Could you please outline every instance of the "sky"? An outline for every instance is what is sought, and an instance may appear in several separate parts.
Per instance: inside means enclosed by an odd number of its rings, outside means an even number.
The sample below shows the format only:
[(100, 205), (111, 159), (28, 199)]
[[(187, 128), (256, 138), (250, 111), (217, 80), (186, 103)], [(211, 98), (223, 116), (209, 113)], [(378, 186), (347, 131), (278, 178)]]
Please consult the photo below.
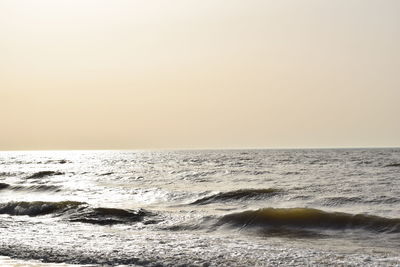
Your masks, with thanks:
[(118, 149), (300, 148), (400, 146), (400, 1), (396, 0), (239, 0), (18, 0), (0, 0), (0, 150)]

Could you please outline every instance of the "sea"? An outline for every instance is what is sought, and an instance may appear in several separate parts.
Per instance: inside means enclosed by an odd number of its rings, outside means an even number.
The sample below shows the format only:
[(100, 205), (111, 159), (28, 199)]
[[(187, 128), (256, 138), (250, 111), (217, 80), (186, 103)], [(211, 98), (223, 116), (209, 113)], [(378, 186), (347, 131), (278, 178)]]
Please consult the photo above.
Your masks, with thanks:
[(368, 149), (195, 150), (169, 151), (24, 151), (0, 152), (0, 266), (236, 266), (400, 266), (400, 148), (376, 148)]

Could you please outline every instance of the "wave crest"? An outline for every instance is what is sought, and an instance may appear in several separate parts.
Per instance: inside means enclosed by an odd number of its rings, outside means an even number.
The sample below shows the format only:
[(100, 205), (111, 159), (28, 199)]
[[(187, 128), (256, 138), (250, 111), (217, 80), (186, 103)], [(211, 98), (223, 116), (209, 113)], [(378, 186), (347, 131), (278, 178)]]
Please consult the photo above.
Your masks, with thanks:
[(321, 210), (308, 208), (264, 208), (264, 209), (244, 211), (244, 212), (229, 214), (222, 217), (217, 224), (228, 224), (244, 228), (248, 227), (277, 228), (303, 228), (308, 229), (312, 228), (340, 230), (351, 229), (363, 229), (378, 232), (390, 232), (388, 233), (400, 232), (400, 219), (395, 219), (370, 215), (358, 214), (352, 214), (337, 212), (326, 212)]
[(27, 177), (26, 179), (38, 179), (49, 176), (61, 175), (65, 174), (64, 173), (56, 171), (39, 171), (41, 172), (37, 172)]
[[(145, 217), (150, 216), (154, 216), (154, 214), (150, 212), (143, 209), (135, 210), (130, 210), (111, 208), (87, 208), (70, 216), (69, 220), (73, 222), (92, 223), (90, 224), (106, 225), (121, 224), (135, 222), (142, 222)], [(148, 221), (143, 222), (147, 224), (156, 223), (156, 221), (148, 220)]]
[(191, 203), (193, 205), (203, 205), (218, 202), (235, 201), (239, 200), (256, 199), (262, 199), (274, 196), (283, 192), (281, 189), (269, 188), (267, 189), (243, 189), (232, 191), (218, 193), (210, 196), (199, 199)]
[(95, 224), (102, 225), (108, 225), (129, 223), (136, 222), (142, 222), (146, 224), (156, 223), (159, 221), (153, 220), (144, 220), (145, 218), (155, 216), (152, 212), (147, 211), (143, 209), (133, 210), (128, 209), (106, 208), (101, 207), (95, 208), (91, 207), (85, 202), (64, 201), (58, 202), (52, 202), (36, 201), (34, 202), (12, 202), (0, 204), (0, 214), (5, 214), (17, 216), (20, 215), (35, 216), (39, 216), (51, 214), (55, 216), (63, 216), (69, 221)]
[(400, 167), (400, 163), (391, 163), (393, 164), (388, 164), (384, 166), (386, 167)]
[(84, 204), (85, 203), (79, 202), (69, 201), (53, 202), (35, 201), (33, 202), (11, 202), (0, 204), (0, 214), (19, 215), (37, 216), (55, 213), (61, 213), (68, 210), (72, 209)]

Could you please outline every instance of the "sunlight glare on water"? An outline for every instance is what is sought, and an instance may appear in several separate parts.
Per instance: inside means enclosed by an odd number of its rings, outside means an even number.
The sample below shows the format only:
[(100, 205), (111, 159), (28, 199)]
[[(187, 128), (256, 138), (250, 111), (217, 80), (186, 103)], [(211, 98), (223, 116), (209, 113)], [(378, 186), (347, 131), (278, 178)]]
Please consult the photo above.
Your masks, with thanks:
[(162, 265), (171, 266), (181, 264), (250, 266), (257, 265), (351, 264), (357, 266), (400, 265), (398, 254), (400, 226), (400, 182), (399, 177), (400, 149), (355, 149), (350, 150), (256, 150), (200, 151), (80, 151), (8, 152), (0, 153), (0, 255), (11, 257), (1, 259), (15, 265), (14, 259), (33, 260), (70, 264), (121, 265)]

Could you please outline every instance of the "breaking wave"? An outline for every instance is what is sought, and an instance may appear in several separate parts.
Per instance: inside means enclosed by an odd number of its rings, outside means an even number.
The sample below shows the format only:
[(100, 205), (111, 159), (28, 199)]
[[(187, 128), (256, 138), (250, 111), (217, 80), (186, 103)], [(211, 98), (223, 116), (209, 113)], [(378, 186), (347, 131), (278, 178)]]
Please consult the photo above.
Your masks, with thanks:
[(218, 225), (227, 224), (243, 228), (252, 227), (260, 227), (266, 229), (329, 229), (333, 230), (362, 229), (377, 232), (396, 233), (400, 232), (400, 218), (389, 218), (370, 215), (358, 214), (352, 214), (337, 212), (326, 212), (321, 210), (308, 208), (263, 208), (265, 209), (252, 210), (236, 213), (226, 215), (219, 219)]
[(12, 202), (4, 203), (0, 204), (0, 214), (16, 215), (20, 215), (37, 216), (51, 214), (60, 214), (68, 210), (76, 208), (86, 203), (81, 202), (67, 201), (55, 202), (51, 202), (35, 201), (33, 202)]
[(155, 220), (143, 220), (147, 217), (154, 216), (154, 214), (150, 212), (143, 209), (134, 210), (130, 210), (111, 208), (86, 208), (73, 214), (69, 217), (69, 221), (87, 223), (102, 225), (108, 225), (129, 223), (136, 222), (142, 222), (146, 224), (151, 224), (158, 222)]
[(51, 214), (55, 216), (63, 216), (69, 221), (95, 224), (102, 225), (109, 225), (137, 222), (141, 222), (148, 224), (157, 223), (157, 220), (144, 220), (145, 218), (155, 216), (155, 214), (144, 209), (132, 210), (128, 209), (106, 208), (101, 207), (95, 208), (91, 207), (85, 202), (64, 201), (58, 202), (52, 202), (37, 201), (33, 202), (12, 202), (0, 204), (0, 214), (6, 214), (16, 216), (20, 215), (35, 216), (39, 216)]
[(263, 199), (274, 196), (283, 192), (281, 189), (269, 188), (267, 189), (244, 189), (219, 193), (199, 199), (191, 203), (193, 205), (203, 205), (218, 202), (222, 202), (242, 200), (255, 199)]

